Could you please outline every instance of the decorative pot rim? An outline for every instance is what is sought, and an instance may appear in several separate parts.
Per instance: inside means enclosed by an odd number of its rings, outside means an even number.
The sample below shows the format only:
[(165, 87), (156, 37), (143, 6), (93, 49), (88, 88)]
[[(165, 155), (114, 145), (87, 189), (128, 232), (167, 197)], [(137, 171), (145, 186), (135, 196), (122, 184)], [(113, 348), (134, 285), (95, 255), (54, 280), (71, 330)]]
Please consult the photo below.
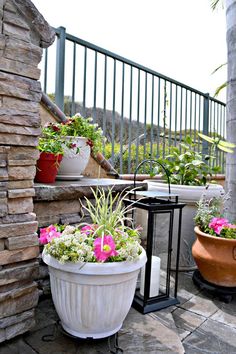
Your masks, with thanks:
[(77, 136), (62, 136), (62, 138), (68, 140), (72, 139), (77, 140), (83, 140), (87, 141), (89, 139), (87, 137)]
[(207, 238), (212, 240), (213, 239), (215, 240), (213, 241), (220, 242), (224, 241), (229, 242), (234, 242), (235, 244), (236, 240), (236, 239), (230, 239), (221, 237), (217, 237), (212, 235), (207, 234), (200, 230), (199, 226), (195, 226), (194, 229), (194, 230), (196, 234)]
[(69, 262), (63, 264), (50, 255), (46, 254), (43, 249), (42, 257), (43, 261), (49, 266), (67, 272), (83, 274), (95, 275), (116, 274), (129, 273), (134, 271), (140, 268), (145, 264), (147, 260), (146, 251), (141, 246), (142, 251), (137, 260), (132, 261), (112, 262), (106, 262), (102, 263), (96, 262), (79, 262), (75, 263)]
[[(207, 191), (210, 187), (210, 189), (214, 189), (223, 188), (221, 184), (213, 183), (208, 183), (210, 184), (199, 186), (188, 185), (176, 184), (170, 184), (171, 188), (175, 188), (190, 189), (192, 188), (200, 190), (205, 189), (206, 189), (207, 186)], [(160, 181), (156, 179), (148, 179), (143, 181), (144, 182), (152, 184), (162, 186), (160, 187), (168, 186), (168, 184)]]

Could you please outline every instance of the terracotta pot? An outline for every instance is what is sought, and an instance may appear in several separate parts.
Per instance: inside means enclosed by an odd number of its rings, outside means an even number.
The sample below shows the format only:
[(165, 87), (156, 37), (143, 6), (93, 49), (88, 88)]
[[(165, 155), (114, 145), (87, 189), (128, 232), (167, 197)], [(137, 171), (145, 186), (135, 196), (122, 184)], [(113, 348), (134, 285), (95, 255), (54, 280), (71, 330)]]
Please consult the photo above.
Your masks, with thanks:
[(200, 231), (199, 227), (195, 227), (195, 232), (197, 239), (193, 245), (192, 249), (192, 253), (199, 270), (204, 279), (213, 284), (214, 284), (226, 287), (236, 287), (236, 240), (221, 238), (209, 235)]
[(50, 153), (41, 152), (39, 159), (37, 162), (37, 169), (35, 178), (35, 182), (46, 183), (54, 183), (60, 163), (62, 160), (63, 155), (59, 154), (60, 155), (57, 155)]

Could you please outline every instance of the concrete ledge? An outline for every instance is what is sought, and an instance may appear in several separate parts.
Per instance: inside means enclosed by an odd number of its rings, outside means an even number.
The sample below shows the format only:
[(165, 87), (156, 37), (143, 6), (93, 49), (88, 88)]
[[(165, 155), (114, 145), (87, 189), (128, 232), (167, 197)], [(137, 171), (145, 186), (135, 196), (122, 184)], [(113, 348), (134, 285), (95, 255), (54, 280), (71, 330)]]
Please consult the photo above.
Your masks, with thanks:
[[(92, 197), (92, 193), (91, 188), (101, 187), (106, 190), (109, 188), (113, 187), (114, 192), (121, 192), (127, 189), (133, 189), (133, 182), (124, 180), (114, 179), (96, 179), (82, 178), (81, 180), (75, 181), (57, 181), (53, 184), (41, 184), (37, 183), (34, 185), (35, 193), (34, 202), (41, 201), (69, 200), (78, 200), (78, 198), (83, 198), (85, 195), (88, 199)], [(144, 190), (148, 189), (147, 188), (147, 183), (141, 182), (137, 184)]]

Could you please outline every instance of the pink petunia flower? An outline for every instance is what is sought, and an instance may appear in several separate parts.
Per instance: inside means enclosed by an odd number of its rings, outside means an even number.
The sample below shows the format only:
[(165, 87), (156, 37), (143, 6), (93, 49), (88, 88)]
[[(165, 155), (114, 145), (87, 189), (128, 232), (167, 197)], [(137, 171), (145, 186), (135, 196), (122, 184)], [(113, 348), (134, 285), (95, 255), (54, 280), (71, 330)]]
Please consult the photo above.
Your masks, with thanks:
[(91, 224), (92, 225), (86, 225), (82, 227), (80, 231), (83, 233), (87, 234), (88, 235), (94, 231), (95, 229), (95, 225)]
[(101, 237), (95, 239), (94, 244), (94, 253), (97, 260), (98, 261), (105, 262), (109, 257), (118, 255), (118, 253), (115, 249), (116, 246), (114, 241), (111, 235), (105, 235), (103, 239), (103, 243)]
[(229, 225), (228, 220), (224, 218), (220, 218), (214, 217), (209, 224), (209, 228), (212, 228), (213, 229), (215, 233), (219, 235), (221, 231), (224, 226), (228, 226)]
[(51, 225), (46, 228), (41, 228), (40, 231), (40, 237), (39, 239), (41, 244), (46, 244), (52, 240), (53, 238), (60, 237), (61, 235), (61, 233), (57, 231), (56, 227), (53, 225)]

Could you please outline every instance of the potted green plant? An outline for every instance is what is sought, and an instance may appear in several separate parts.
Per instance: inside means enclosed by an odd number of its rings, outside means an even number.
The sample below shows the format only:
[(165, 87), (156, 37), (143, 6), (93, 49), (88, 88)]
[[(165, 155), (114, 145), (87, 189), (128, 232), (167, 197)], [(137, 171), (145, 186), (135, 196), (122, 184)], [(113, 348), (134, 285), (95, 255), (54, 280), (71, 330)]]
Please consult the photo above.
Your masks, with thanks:
[(195, 217), (195, 228), (196, 240), (192, 247), (192, 253), (199, 270), (204, 279), (213, 284), (226, 287), (236, 287), (236, 224), (229, 222), (224, 216), (224, 204), (228, 197), (227, 195), (222, 195), (221, 197), (208, 199), (203, 196), (198, 203), (197, 213)]
[(64, 141), (60, 137), (54, 136), (49, 132), (48, 132), (47, 128), (42, 128), (42, 135), (39, 139), (38, 150), (40, 151), (40, 155), (36, 167), (36, 171), (35, 182), (48, 183), (54, 183), (64, 153), (63, 146)]
[(111, 188), (106, 195), (104, 190), (98, 189), (93, 195), (95, 199), (95, 206), (86, 198), (86, 208), (92, 219), (92, 224), (83, 224), (79, 226), (66, 226), (62, 232), (58, 231), (57, 227), (52, 225), (40, 231), (40, 237), (41, 243), (45, 244), (42, 258), (49, 267), (51, 290), (54, 303), (64, 329), (72, 335), (83, 338), (101, 338), (109, 336), (119, 330), (131, 306), (135, 291), (138, 274), (146, 261), (146, 254), (140, 243), (139, 230), (125, 225), (132, 221), (126, 216), (127, 210), (122, 201), (125, 196), (113, 196)]
[[(218, 184), (210, 182), (210, 178), (219, 171), (219, 167), (211, 167), (209, 160), (214, 158), (216, 148), (221, 148), (221, 145), (224, 145), (222, 150), (228, 145), (232, 147), (232, 144), (211, 138), (199, 133), (200, 137), (213, 144), (209, 155), (205, 155), (197, 151), (196, 146), (191, 137), (187, 136), (179, 146), (170, 148), (170, 153), (164, 158), (157, 159), (166, 167), (171, 185), (171, 192), (178, 195), (181, 202), (186, 203), (186, 206), (183, 211), (183, 216), (179, 269), (182, 270), (192, 270), (196, 268), (196, 265), (192, 256), (191, 248), (195, 239), (194, 230), (194, 217), (196, 213), (196, 204), (204, 192), (209, 199), (215, 196), (219, 196), (223, 190), (222, 186)], [(167, 192), (167, 184), (159, 181), (147, 180), (148, 188), (152, 190), (157, 190)], [(172, 258), (175, 265), (176, 255), (175, 241), (174, 246)], [(158, 166), (153, 172), (154, 175), (159, 172)], [(162, 235), (164, 236), (165, 232), (163, 230)], [(176, 236), (173, 241), (177, 240)], [(163, 179), (167, 178), (163, 175)]]
[(72, 179), (80, 177), (88, 164), (91, 152), (96, 156), (97, 152), (101, 150), (104, 139), (102, 130), (97, 125), (92, 123), (92, 118), (84, 118), (79, 113), (68, 119), (67, 122), (57, 123), (50, 123), (46, 128), (49, 134), (51, 134), (55, 137), (61, 137), (65, 142), (63, 145), (64, 157), (59, 169), (57, 176), (57, 179)]

